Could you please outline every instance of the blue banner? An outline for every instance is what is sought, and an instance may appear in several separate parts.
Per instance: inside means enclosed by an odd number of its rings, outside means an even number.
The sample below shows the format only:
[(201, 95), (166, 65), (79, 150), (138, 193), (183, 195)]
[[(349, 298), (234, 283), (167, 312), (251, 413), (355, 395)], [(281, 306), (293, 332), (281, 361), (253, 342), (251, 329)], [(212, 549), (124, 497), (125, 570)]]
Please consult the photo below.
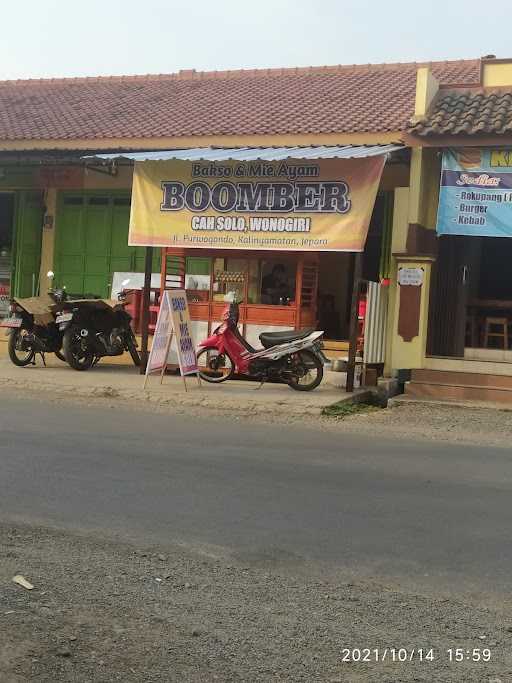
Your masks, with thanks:
[(437, 234), (501, 237), (512, 237), (512, 149), (498, 149), (463, 148), (445, 150), (443, 156), (437, 224)]

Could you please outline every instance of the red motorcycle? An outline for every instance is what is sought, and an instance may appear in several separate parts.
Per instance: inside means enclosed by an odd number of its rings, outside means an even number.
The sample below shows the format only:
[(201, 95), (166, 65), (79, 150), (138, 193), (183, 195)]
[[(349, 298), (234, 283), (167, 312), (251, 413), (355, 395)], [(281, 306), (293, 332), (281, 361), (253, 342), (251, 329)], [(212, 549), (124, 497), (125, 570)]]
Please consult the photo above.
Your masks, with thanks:
[(293, 390), (308, 391), (315, 389), (321, 382), (323, 377), (323, 365), (327, 360), (322, 351), (321, 339), (323, 332), (310, 329), (296, 331), (266, 332), (260, 334), (259, 339), (263, 348), (255, 349), (243, 338), (238, 329), (239, 313), (238, 301), (232, 301), (224, 310), (221, 324), (210, 337), (200, 344), (197, 356), (200, 377), (208, 382), (215, 383), (223, 382), (238, 374), (257, 379), (262, 383), (269, 380), (288, 384)]

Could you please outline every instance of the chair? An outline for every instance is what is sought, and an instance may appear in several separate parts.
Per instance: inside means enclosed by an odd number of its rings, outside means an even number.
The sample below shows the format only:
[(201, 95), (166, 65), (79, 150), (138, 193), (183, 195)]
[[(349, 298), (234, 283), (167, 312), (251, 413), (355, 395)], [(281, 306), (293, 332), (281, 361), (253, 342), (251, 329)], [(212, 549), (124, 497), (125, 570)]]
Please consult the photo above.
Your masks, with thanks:
[[(495, 340), (500, 341), (501, 339), (503, 349), (508, 350), (509, 346), (509, 337), (508, 332), (509, 322), (506, 317), (485, 317), (484, 346), (486, 348), (497, 348), (489, 345), (489, 340)], [(500, 344), (498, 348), (502, 348)]]
[(473, 313), (468, 313), (466, 317), (465, 342), (465, 346), (471, 348), (475, 348), (478, 343), (478, 325), (476, 315)]

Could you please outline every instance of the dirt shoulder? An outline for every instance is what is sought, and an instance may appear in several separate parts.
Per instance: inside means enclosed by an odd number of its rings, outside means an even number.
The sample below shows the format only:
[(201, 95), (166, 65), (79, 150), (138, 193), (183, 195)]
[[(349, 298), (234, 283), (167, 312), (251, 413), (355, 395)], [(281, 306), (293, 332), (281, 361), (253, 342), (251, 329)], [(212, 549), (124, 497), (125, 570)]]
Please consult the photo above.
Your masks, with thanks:
[(298, 424), (316, 429), (333, 430), (341, 434), (349, 432), (375, 435), (375, 438), (394, 438), (458, 443), (508, 448), (512, 447), (512, 411), (503, 409), (428, 403), (405, 403), (392, 408), (358, 412), (345, 415), (340, 419), (321, 415), (324, 408), (338, 401), (351, 398), (335, 383), (339, 381), (339, 373), (331, 373), (317, 390), (310, 392), (296, 392), (283, 385), (269, 384), (258, 390), (258, 383), (231, 381), (221, 385), (202, 384), (200, 389), (194, 379), (188, 379), (189, 391), (185, 391), (181, 377), (167, 375), (162, 386), (158, 377), (149, 378), (148, 390), (143, 391), (143, 379), (134, 367), (102, 364), (88, 372), (82, 373), (73, 371), (50, 355), (46, 369), (39, 361), (36, 367), (18, 368), (0, 356), (0, 401), (7, 400), (10, 396), (35, 398), (45, 402), (71, 402), (130, 411), (217, 417), (234, 421), (247, 421), (265, 424)]
[[(388, 590), (376, 585), (313, 580), (277, 572), (265, 566), (236, 564), (182, 547), (143, 548), (50, 530), (4, 526), (0, 526), (0, 678), (4, 683), (76, 681), (171, 682), (220, 682), (325, 681), (397, 683), (401, 681), (510, 681), (512, 674), (512, 622), (497, 612), (478, 608), (452, 600), (440, 600)], [(412, 662), (343, 663), (343, 649), (380, 648), (380, 652), (401, 647), (415, 653)], [(462, 648), (465, 652), (486, 647), (492, 652), (490, 663), (449, 663), (447, 648)], [(11, 578), (19, 572), (34, 584), (32, 592), (15, 585)], [(419, 661), (418, 648), (433, 649), (434, 661)]]

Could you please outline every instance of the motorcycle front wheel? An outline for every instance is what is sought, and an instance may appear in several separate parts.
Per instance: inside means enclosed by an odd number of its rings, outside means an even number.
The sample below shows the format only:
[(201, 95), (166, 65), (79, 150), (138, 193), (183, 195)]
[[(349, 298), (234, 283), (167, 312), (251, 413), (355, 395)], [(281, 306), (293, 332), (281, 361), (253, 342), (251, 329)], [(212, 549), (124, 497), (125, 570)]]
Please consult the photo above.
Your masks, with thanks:
[(141, 359), (136, 344), (136, 342), (132, 333), (128, 331), (127, 336), (126, 344), (131, 357), (133, 362), (136, 367), (141, 366)]
[(207, 382), (214, 383), (221, 383), (233, 377), (235, 369), (233, 361), (227, 353), (220, 354), (217, 348), (209, 347), (200, 349), (197, 355), (197, 365), (200, 378)]
[(293, 377), (288, 381), (288, 385), (293, 389), (299, 391), (310, 391), (316, 388), (321, 382), (323, 378), (323, 364), (320, 358), (314, 353), (308, 350), (303, 350), (294, 355), (291, 360), (292, 364), (291, 372), (293, 373)]
[(32, 349), (26, 350), (22, 350), (23, 338), (30, 332), (24, 328), (13, 329), (9, 335), (8, 346), (8, 353), (12, 363), (19, 367), (23, 367), (29, 365), (34, 360), (35, 353)]
[(68, 364), (74, 369), (78, 371), (88, 370), (93, 365), (95, 358), (94, 353), (85, 345), (81, 333), (81, 329), (75, 326), (71, 326), (66, 331), (63, 338), (63, 349), (64, 357)]

